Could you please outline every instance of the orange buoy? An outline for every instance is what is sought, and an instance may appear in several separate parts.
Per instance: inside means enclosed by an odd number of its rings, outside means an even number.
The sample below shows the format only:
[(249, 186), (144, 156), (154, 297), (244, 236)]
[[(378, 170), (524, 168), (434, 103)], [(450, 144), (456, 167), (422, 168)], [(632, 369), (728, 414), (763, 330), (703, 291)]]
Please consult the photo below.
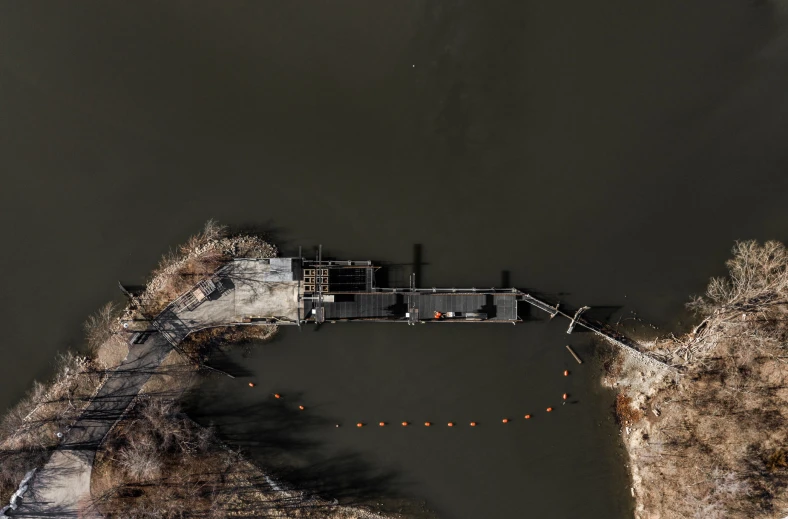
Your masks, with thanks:
[(563, 400), (567, 400), (568, 396), (567, 392), (566, 394), (565, 392), (562, 396)]
[(509, 420), (508, 418), (504, 418), (502, 421), (502, 423), (506, 424), (507, 422), (508, 424)]
[(358, 428), (360, 428), (364, 426), (365, 425), (361, 422), (359, 422), (356, 424)]
[(546, 410), (547, 412), (551, 412), (553, 409), (552, 407), (548, 407)]
[(404, 427), (408, 426), (410, 424), (406, 421), (404, 421), (400, 424)]
[(530, 419), (531, 417), (531, 415), (529, 414), (527, 414), (523, 417), (526, 419)]
[(567, 376), (569, 375), (569, 371), (568, 370), (564, 370), (563, 374), (565, 375), (563, 376)]
[(300, 405), (298, 406), (299, 410), (303, 410), (301, 411), (305, 410), (305, 407), (303, 405)]
[(253, 388), (254, 386), (255, 388), (255, 384), (253, 382), (249, 382), (248, 385), (248, 386)]
[(430, 427), (432, 425), (431, 422), (425, 422), (424, 424), (426, 427)]
[(281, 397), (281, 395), (277, 393), (275, 395), (274, 393), (274, 397), (277, 399), (280, 399)]
[(386, 425), (385, 422), (381, 422), (383, 421), (379, 422), (379, 426), (382, 427), (384, 427)]
[(477, 422), (472, 422), (474, 421), (470, 422), (470, 426), (473, 427), (475, 427), (477, 424)]
[(448, 422), (448, 427), (453, 427), (455, 425), (454, 422)]

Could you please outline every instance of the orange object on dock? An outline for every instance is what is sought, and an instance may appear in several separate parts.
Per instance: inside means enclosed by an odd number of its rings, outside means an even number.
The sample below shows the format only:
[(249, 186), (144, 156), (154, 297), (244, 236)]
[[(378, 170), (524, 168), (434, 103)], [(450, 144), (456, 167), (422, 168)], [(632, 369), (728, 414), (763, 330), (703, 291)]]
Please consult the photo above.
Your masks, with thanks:
[(508, 424), (509, 420), (508, 418), (504, 418), (502, 421), (502, 423), (506, 424), (507, 422)]
[(400, 424), (404, 427), (408, 426), (410, 422), (404, 421)]
[(382, 427), (383, 427), (387, 424), (386, 423), (381, 421), (380, 423), (379, 421), (379, 426)]
[(448, 427), (453, 427), (455, 425), (454, 422), (448, 422)]
[(529, 414), (527, 414), (523, 417), (526, 419), (530, 419), (531, 417), (531, 415)]
[(248, 386), (253, 388), (254, 386), (255, 388), (255, 384), (253, 382), (249, 382), (248, 385)]
[(427, 427), (431, 426), (431, 422), (426, 422), (423, 424)]
[(434, 314), (434, 318), (436, 319), (440, 319), (442, 317), (442, 313), (438, 311), (435, 311)]
[(562, 396), (563, 400), (567, 400), (568, 396), (567, 392), (566, 394), (565, 392)]
[(359, 422), (356, 424), (358, 428), (360, 428), (364, 426), (365, 425), (361, 422)]
[(545, 410), (548, 412), (552, 412), (553, 408), (551, 407), (549, 407)]
[(564, 376), (568, 376), (569, 375), (569, 371), (567, 370), (566, 370), (563, 372)]
[(473, 427), (475, 427), (477, 424), (477, 422), (470, 422), (470, 426)]
[(299, 410), (303, 410), (301, 411), (305, 410), (305, 407), (303, 405), (300, 405), (298, 406)]
[(276, 399), (280, 399), (281, 397), (281, 395), (277, 393), (275, 393), (274, 396)]

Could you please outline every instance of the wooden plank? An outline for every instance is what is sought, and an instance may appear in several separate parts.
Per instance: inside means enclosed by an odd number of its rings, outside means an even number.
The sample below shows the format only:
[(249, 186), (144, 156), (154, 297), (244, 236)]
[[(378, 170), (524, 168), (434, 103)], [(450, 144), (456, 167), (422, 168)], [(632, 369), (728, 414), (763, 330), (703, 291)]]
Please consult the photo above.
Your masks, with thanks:
[(566, 347), (567, 349), (578, 363), (578, 364), (582, 364), (582, 360), (579, 357), (574, 351), (571, 347), (570, 345), (566, 345)]

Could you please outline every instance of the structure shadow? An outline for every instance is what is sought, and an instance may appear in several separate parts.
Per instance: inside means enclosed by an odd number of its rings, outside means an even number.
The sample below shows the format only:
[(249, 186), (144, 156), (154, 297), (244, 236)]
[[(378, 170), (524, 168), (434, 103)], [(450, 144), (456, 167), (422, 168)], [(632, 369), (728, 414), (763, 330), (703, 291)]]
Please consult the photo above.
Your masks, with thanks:
[(415, 243), (412, 247), (412, 258), (411, 262), (390, 262), (382, 260), (373, 260), (373, 263), (382, 267), (381, 269), (377, 271), (375, 277), (377, 286), (396, 288), (403, 287), (401, 288), (410, 287), (410, 275), (415, 273), (415, 283), (417, 287), (425, 287), (426, 283), (424, 279), (424, 267), (429, 265), (424, 259), (424, 246), (420, 243)]
[(415, 277), (416, 283), (417, 285), (423, 281), (422, 274), (423, 276), (423, 266), (425, 265), (423, 261), (423, 246), (420, 242), (413, 245), (413, 250), (412, 271)]
[(612, 316), (624, 307), (621, 305), (609, 305), (605, 306), (591, 306), (591, 308), (585, 312), (584, 316), (588, 319), (603, 323), (610, 324), (611, 322)]
[(517, 306), (518, 317), (524, 322), (537, 322), (549, 320), (549, 315), (542, 311), (534, 308), (532, 305), (524, 301), (518, 301)]
[[(590, 308), (583, 312), (582, 317), (584, 320), (610, 326), (612, 325), (611, 320), (614, 315), (624, 307), (621, 305), (604, 305), (598, 306), (588, 305)], [(521, 288), (521, 290), (546, 303), (553, 306), (559, 305), (559, 310), (570, 317), (575, 315), (579, 307), (561, 302), (561, 296), (571, 295), (567, 292), (560, 292), (556, 294), (550, 294), (527, 288)], [(527, 303), (521, 302), (518, 308), (518, 315), (525, 321), (545, 320), (550, 318), (549, 314), (540, 310), (534, 308)], [(581, 326), (574, 328), (573, 333), (591, 333), (591, 331)]]

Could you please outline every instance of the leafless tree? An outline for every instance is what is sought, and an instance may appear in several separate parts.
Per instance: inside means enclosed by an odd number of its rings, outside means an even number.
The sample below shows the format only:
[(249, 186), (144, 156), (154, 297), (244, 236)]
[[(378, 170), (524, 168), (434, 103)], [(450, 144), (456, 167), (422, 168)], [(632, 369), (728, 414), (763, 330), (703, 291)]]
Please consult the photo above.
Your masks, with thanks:
[(98, 351), (99, 347), (112, 337), (120, 333), (120, 327), (118, 319), (119, 312), (116, 303), (110, 302), (101, 307), (98, 311), (89, 317), (84, 324), (84, 328), (89, 349), (92, 353)]
[[(660, 418), (651, 424), (642, 419), (627, 441), (632, 461), (639, 477), (639, 499), (644, 508), (644, 516), (722, 518), (777, 517), (777, 511), (788, 506), (788, 463), (782, 450), (788, 439), (788, 422), (784, 414), (788, 407), (786, 355), (788, 340), (788, 250), (779, 242), (742, 241), (735, 244), (732, 257), (727, 263), (729, 276), (711, 279), (705, 295), (693, 299), (688, 305), (702, 319), (690, 334), (680, 337), (672, 336), (660, 344), (675, 347), (673, 354), (681, 360), (683, 376), (641, 400), (644, 412), (660, 408)], [(641, 429), (644, 434), (642, 441), (633, 441)]]

